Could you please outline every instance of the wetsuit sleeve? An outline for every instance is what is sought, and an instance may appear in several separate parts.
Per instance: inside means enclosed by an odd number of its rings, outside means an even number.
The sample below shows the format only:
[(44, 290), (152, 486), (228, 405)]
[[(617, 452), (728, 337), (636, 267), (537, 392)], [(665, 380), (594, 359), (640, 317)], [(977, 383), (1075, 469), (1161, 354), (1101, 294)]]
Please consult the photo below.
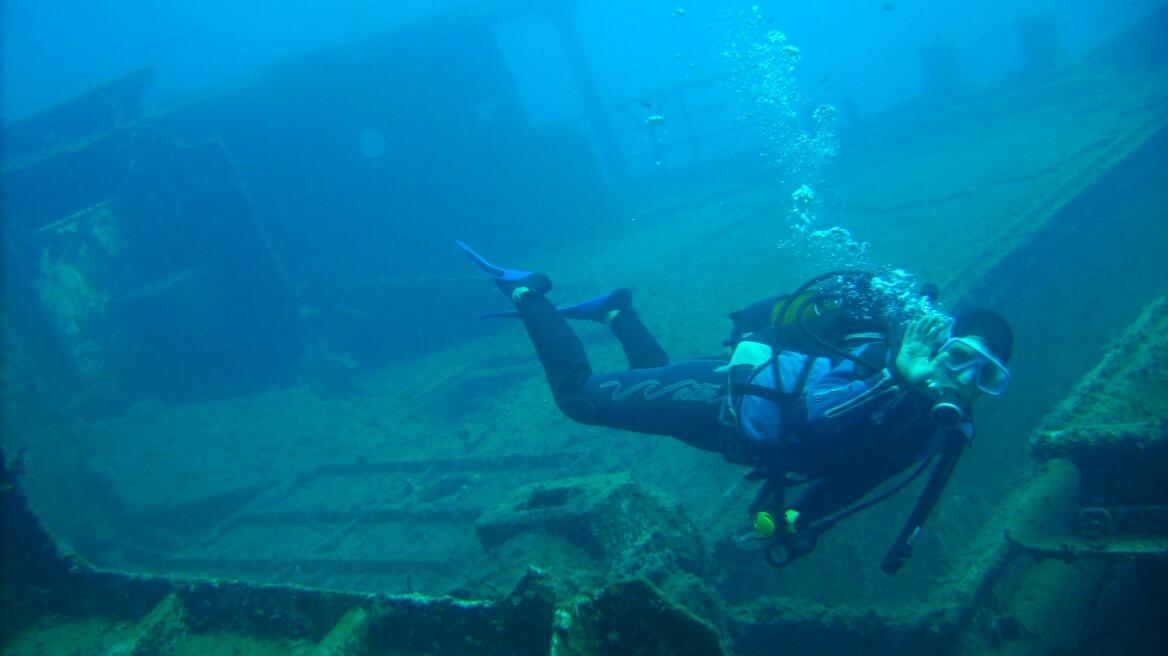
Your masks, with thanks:
[(862, 378), (858, 377), (857, 364), (845, 360), (817, 380), (809, 381), (805, 389), (801, 406), (805, 434), (812, 439), (829, 436), (849, 429), (879, 410), (900, 399), (903, 393), (899, 378), (887, 367)]

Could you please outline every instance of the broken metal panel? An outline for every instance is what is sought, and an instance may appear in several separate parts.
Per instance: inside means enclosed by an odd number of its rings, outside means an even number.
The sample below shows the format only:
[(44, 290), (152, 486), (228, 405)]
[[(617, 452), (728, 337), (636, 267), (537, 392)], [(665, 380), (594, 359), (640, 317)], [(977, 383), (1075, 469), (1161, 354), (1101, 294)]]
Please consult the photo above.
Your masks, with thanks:
[(1062, 552), (1082, 556), (1164, 557), (1168, 552), (1168, 430), (1165, 414), (1168, 384), (1168, 301), (1162, 296), (1148, 306), (1117, 343), (1048, 418), (1032, 440), (1033, 453), (1041, 460), (1067, 458), (1081, 471), (1080, 509), (1073, 522), (1067, 522), (1058, 536), (1027, 545), (1040, 553)]
[(61, 404), (95, 413), (115, 411), (136, 400), (150, 396), (171, 401), (234, 393), (289, 378), (298, 363), (301, 339), (299, 313), (286, 289), (274, 257), (253, 218), (250, 203), (239, 184), (237, 168), (217, 142), (186, 145), (165, 134), (124, 129), (72, 151), (29, 161), (4, 175), (6, 247), (6, 286), (21, 303), (5, 308), (47, 379), (61, 383), (54, 389)]
[(1163, 295), (1147, 306), (1119, 340), (1108, 349), (1101, 362), (1087, 374), (1047, 420), (1031, 442), (1035, 455), (1041, 459), (1068, 457), (1081, 466), (1096, 466), (1099, 459), (1127, 457), (1134, 453), (1150, 457), (1168, 448), (1168, 428), (1165, 424), (1166, 396), (1168, 392), (1168, 300)]

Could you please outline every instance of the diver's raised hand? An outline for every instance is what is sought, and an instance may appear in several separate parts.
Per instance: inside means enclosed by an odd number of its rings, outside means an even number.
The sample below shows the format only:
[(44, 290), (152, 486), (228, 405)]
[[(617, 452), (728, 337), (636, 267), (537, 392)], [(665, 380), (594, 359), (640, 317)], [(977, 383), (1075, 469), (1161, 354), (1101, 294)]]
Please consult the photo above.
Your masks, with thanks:
[(946, 337), (950, 322), (946, 317), (935, 315), (922, 319), (910, 321), (907, 325), (900, 349), (896, 357), (895, 366), (903, 377), (912, 385), (922, 385), (942, 362), (943, 354), (936, 358), (932, 357), (937, 347), (941, 345)]

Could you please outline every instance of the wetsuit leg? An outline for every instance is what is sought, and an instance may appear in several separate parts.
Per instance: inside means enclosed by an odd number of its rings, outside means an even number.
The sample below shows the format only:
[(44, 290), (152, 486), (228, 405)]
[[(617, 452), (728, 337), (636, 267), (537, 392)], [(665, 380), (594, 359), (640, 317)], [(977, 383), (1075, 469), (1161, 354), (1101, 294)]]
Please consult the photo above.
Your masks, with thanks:
[(694, 360), (661, 367), (644, 368), (604, 374), (593, 374), (580, 340), (550, 302), (535, 292), (522, 295), (517, 306), (544, 370), (558, 407), (569, 417), (582, 423), (674, 437), (700, 449), (721, 452), (726, 429), (719, 421), (719, 412), (725, 390), (725, 375), (717, 370), (726, 363), (721, 360)]
[(540, 294), (529, 292), (521, 297), (516, 306), (543, 368), (550, 388), (558, 403), (565, 391), (579, 387), (592, 371), (582, 344), (576, 334), (548, 300)]
[(660, 367), (592, 374), (559, 401), (562, 411), (578, 421), (645, 433), (671, 436), (697, 448), (720, 453), (724, 452), (729, 429), (719, 421), (719, 414), (725, 399), (726, 387), (725, 360), (691, 360)]
[(635, 369), (662, 367), (669, 364), (669, 357), (654, 337), (648, 331), (633, 308), (628, 308), (619, 311), (610, 323), (610, 328), (621, 344), (630, 368)]

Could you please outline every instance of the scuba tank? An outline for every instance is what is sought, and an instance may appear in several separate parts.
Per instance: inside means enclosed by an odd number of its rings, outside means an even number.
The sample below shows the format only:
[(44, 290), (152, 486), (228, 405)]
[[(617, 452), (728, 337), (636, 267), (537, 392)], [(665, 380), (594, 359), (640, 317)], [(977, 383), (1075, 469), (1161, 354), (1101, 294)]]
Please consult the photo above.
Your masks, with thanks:
[[(744, 396), (763, 397), (779, 405), (801, 396), (806, 381), (814, 367), (847, 359), (873, 372), (883, 370), (885, 362), (866, 362), (839, 345), (855, 348), (866, 343), (888, 341), (888, 329), (872, 312), (857, 307), (842, 290), (851, 290), (853, 299), (871, 287), (872, 274), (854, 270), (842, 270), (822, 274), (806, 282), (792, 293), (765, 299), (729, 315), (733, 323), (730, 336), (723, 344), (732, 348), (729, 367), (731, 396), (740, 402)], [(769, 367), (772, 371), (771, 382), (777, 389), (770, 391), (752, 383), (754, 377)], [(732, 407), (727, 414), (737, 419), (737, 407)]]
[(880, 370), (885, 364), (864, 362), (840, 346), (859, 340), (882, 341), (889, 339), (889, 327), (873, 308), (864, 306), (859, 300), (868, 295), (874, 275), (860, 270), (839, 270), (822, 274), (807, 281), (792, 293), (762, 300), (729, 315), (733, 323), (731, 335), (723, 344), (734, 347), (746, 338), (768, 344), (776, 350), (787, 350), (814, 356), (850, 359), (869, 369)]

